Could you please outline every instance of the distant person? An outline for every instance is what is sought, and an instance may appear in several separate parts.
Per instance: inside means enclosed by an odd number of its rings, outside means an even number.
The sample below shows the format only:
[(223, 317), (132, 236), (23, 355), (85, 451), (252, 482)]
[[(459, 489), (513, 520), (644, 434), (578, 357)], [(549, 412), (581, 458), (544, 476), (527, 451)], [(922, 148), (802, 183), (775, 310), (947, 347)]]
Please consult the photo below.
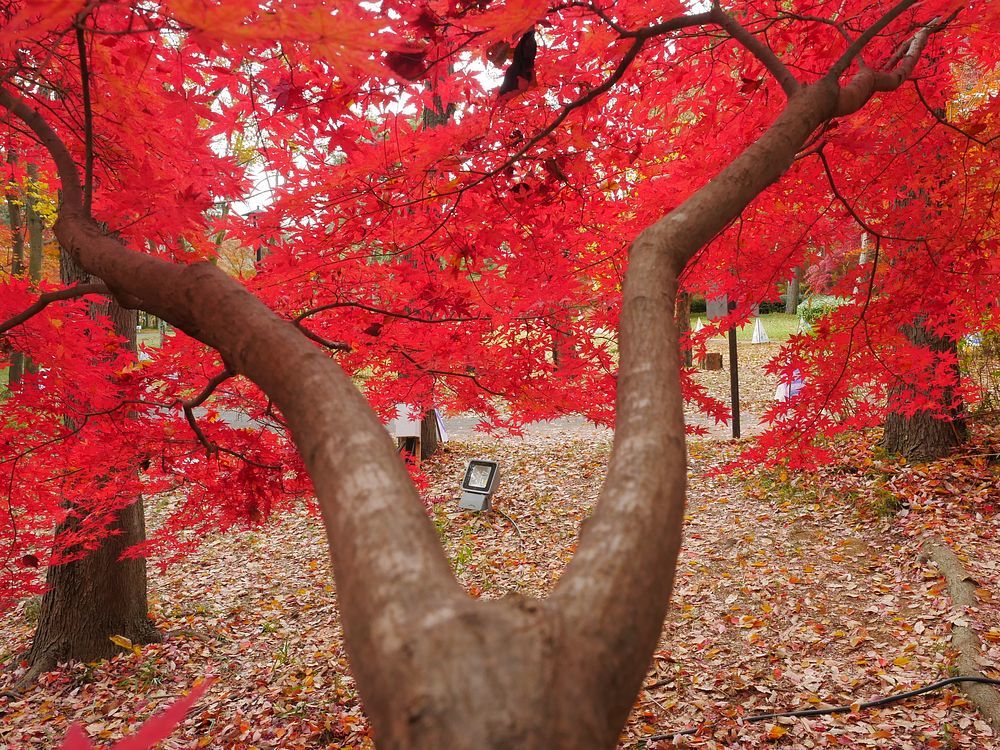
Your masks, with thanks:
[(776, 401), (786, 401), (797, 396), (804, 386), (805, 382), (800, 370), (796, 368), (792, 373), (790, 381), (783, 380), (778, 384), (774, 397)]

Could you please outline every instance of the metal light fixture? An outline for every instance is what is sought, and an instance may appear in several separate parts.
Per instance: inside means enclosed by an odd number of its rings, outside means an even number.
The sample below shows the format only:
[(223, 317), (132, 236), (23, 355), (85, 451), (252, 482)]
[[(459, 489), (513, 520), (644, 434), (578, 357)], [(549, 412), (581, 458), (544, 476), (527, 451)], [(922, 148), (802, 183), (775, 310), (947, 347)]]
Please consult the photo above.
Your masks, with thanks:
[(491, 509), (490, 499), (496, 488), (499, 475), (497, 462), (483, 459), (474, 459), (469, 462), (461, 485), (462, 493), (459, 504), (460, 509), (479, 511), (487, 511)]

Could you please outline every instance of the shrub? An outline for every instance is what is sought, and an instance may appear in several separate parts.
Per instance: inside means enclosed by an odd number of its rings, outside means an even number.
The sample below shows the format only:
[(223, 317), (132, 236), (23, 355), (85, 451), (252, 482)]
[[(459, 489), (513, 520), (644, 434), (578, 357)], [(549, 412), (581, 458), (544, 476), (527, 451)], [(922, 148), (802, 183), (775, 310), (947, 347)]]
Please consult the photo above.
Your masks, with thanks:
[(814, 295), (807, 298), (797, 306), (797, 312), (798, 315), (811, 325), (820, 318), (828, 314), (838, 307), (849, 301), (845, 298), (826, 295)]
[(980, 390), (982, 399), (977, 406), (975, 412), (981, 417), (996, 416), (1000, 411), (1000, 332), (992, 331), (965, 337), (959, 344), (959, 360), (962, 372), (973, 381)]

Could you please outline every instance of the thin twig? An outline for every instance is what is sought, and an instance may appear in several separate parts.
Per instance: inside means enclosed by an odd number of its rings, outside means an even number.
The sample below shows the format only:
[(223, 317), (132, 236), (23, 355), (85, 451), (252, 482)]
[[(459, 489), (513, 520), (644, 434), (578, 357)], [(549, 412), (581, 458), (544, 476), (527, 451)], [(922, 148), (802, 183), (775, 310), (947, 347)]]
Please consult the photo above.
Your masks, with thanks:
[(211, 378), (198, 396), (189, 400), (180, 400), (180, 404), (190, 427), (209, 455), (219, 452), (219, 446), (208, 439), (198, 424), (193, 410), (205, 402), (222, 383), (233, 377), (233, 373), (227, 368)]
[(996, 136), (985, 141), (951, 123), (946, 119), (938, 114), (937, 110), (931, 106), (924, 96), (918, 82), (915, 78), (912, 82), (919, 99), (931, 116), (939, 123), (959, 133), (968, 139), (982, 146), (987, 146), (1000, 137)]
[(332, 350), (349, 352), (353, 349), (350, 344), (346, 342), (329, 340), (312, 331), (303, 324), (301, 320), (295, 320), (294, 325), (308, 338), (314, 341), (324, 347)]

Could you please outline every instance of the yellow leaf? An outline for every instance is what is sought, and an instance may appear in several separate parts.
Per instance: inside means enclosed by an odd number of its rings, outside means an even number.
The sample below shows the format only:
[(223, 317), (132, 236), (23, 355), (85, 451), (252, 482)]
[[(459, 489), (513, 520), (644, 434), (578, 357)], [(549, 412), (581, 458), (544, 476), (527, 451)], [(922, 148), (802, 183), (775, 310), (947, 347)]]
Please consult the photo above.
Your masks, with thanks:
[(901, 667), (906, 666), (911, 660), (911, 658), (907, 656), (901, 656), (893, 659), (893, 665)]
[(124, 649), (131, 650), (134, 648), (134, 645), (130, 639), (126, 637), (118, 635), (114, 635), (109, 637), (112, 642)]
[(777, 725), (771, 725), (767, 733), (767, 737), (773, 740), (778, 739), (788, 733), (787, 729), (781, 726)]

